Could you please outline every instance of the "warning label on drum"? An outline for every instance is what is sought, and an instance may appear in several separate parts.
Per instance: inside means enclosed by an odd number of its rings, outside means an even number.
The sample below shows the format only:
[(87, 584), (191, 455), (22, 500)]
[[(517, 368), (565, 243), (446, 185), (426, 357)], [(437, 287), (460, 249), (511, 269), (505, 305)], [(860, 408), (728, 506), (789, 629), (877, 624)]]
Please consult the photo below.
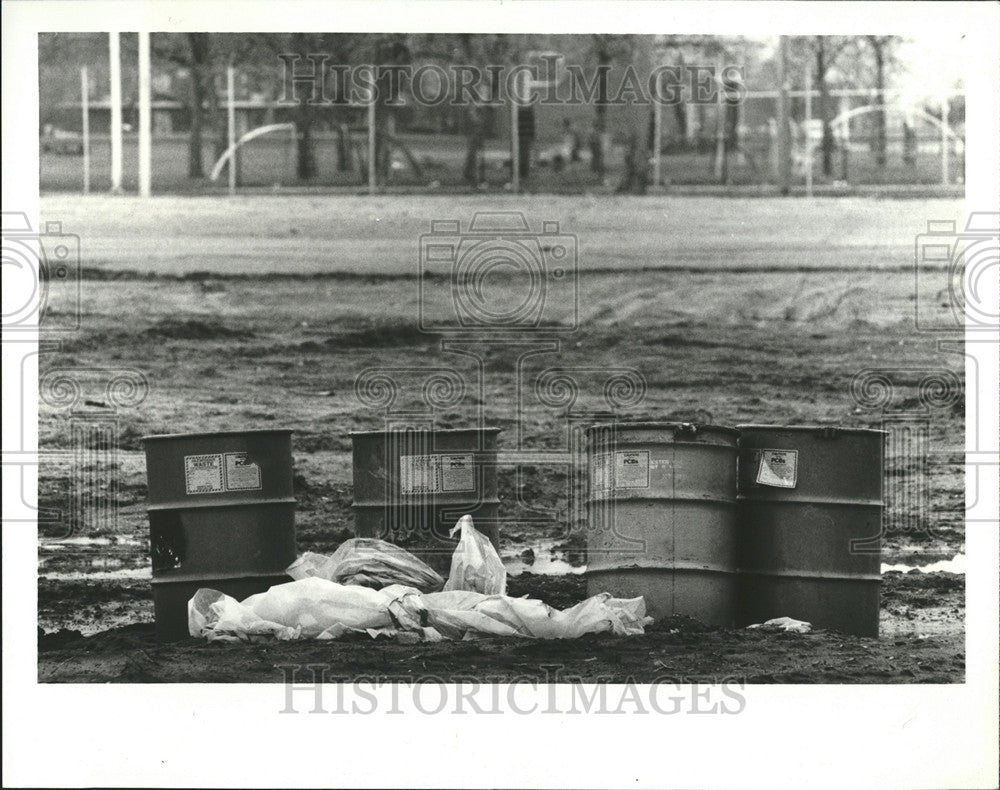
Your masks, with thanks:
[(225, 482), (226, 490), (231, 491), (260, 490), (262, 486), (260, 467), (250, 460), (248, 453), (243, 452), (225, 454)]
[(627, 488), (648, 488), (650, 484), (649, 476), (650, 464), (650, 455), (648, 451), (621, 451), (613, 453), (594, 454), (592, 465), (592, 490), (599, 491)]
[(624, 451), (615, 453), (614, 488), (648, 488), (650, 484), (649, 478), (650, 460), (650, 455), (648, 451)]
[(788, 450), (765, 449), (759, 451), (759, 464), (756, 477), (756, 483), (767, 486), (785, 488), (795, 488), (797, 481), (797, 460), (798, 450)]
[(223, 468), (223, 458), (221, 454), (184, 456), (186, 492), (188, 495), (218, 493), (224, 491)]
[(428, 455), (400, 456), (400, 493), (405, 494), (428, 494), (466, 492), (475, 492), (475, 471), (472, 454), (433, 454)]

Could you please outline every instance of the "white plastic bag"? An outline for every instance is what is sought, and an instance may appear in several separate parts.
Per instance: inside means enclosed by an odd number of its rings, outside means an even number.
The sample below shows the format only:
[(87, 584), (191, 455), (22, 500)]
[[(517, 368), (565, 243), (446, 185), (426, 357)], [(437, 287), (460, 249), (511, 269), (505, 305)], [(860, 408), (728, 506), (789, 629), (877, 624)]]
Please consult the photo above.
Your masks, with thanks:
[(443, 586), (444, 591), (464, 590), (482, 593), (488, 595), (506, 595), (506, 570), (498, 554), (489, 539), (476, 530), (471, 516), (464, 514), (450, 533), (451, 537), (460, 530), (460, 539), (452, 558), (449, 577)]
[(330, 557), (307, 551), (285, 570), (295, 580), (315, 577), (346, 585), (357, 585), (378, 589), (394, 584), (400, 584), (413, 587), (423, 592), (440, 591), (445, 580), (417, 557), (400, 547), (382, 540), (371, 538), (355, 538), (345, 541)]

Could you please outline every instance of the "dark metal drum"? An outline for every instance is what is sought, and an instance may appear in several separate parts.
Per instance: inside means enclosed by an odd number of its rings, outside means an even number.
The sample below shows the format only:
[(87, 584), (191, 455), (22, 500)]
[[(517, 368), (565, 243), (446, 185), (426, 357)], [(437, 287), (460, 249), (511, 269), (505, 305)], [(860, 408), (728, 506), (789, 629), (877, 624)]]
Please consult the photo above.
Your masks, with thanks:
[(187, 602), (199, 587), (214, 588), (239, 600), (289, 580), (283, 571), (296, 557), (291, 439), (291, 430), (258, 431), (150, 436), (143, 439), (146, 455), (154, 602), (157, 634), (166, 640), (187, 636)]
[(809, 621), (815, 626), (866, 636), (878, 636), (880, 581), (880, 541), (883, 513), (883, 468), (885, 431), (823, 427), (794, 427), (739, 425), (741, 434), (739, 463), (740, 581), (738, 622), (743, 625), (783, 616)]
[(477, 530), (485, 534), (499, 551), (499, 535), (497, 477), (497, 442), (499, 428), (478, 429), (392, 430), (352, 433), (355, 524), (357, 536), (381, 538), (406, 548), (443, 575), (447, 575), (457, 539), (448, 534), (462, 515), (471, 514)]

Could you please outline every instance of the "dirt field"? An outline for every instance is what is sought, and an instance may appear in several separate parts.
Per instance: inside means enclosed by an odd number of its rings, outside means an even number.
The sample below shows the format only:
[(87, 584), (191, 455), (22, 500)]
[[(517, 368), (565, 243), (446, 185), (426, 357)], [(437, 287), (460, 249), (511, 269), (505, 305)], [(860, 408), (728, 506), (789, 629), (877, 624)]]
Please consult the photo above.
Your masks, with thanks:
[[(557, 663), (581, 679), (741, 677), (751, 682), (961, 682), (964, 677), (964, 575), (949, 573), (885, 573), (880, 639), (821, 633), (802, 635), (719, 630), (684, 620), (659, 624), (642, 638), (589, 637), (570, 644), (501, 640), (423, 646), (352, 640), (318, 645), (159, 645), (152, 639), (144, 465), (139, 438), (147, 433), (293, 428), (299, 550), (329, 552), (351, 533), (350, 431), (383, 426), (387, 416), (428, 412), (423, 386), (432, 369), (449, 369), (463, 384), (437, 392), (433, 417), (439, 427), (460, 427), (480, 418), (501, 428), (501, 453), (566, 452), (569, 430), (615, 408), (621, 417), (880, 427), (882, 404), (851, 396), (852, 377), (864, 371), (884, 371), (892, 385), (887, 412), (917, 420), (928, 435), (929, 456), (891, 454), (886, 472), (892, 518), (883, 542), (883, 562), (920, 566), (964, 553), (964, 400), (959, 391), (928, 401), (920, 381), (930, 372), (963, 372), (962, 352), (939, 352), (936, 334), (914, 331), (915, 306), (925, 303), (946, 316), (944, 271), (913, 277), (914, 238), (930, 219), (957, 219), (958, 201), (750, 200), (691, 198), (380, 198), (135, 199), (61, 196), (43, 200), (43, 218), (81, 236), (82, 294), (79, 306), (55, 290), (48, 309), (56, 321), (80, 312), (81, 330), (51, 336), (56, 345), (41, 356), (40, 447), (39, 627), (40, 681), (281, 681), (280, 664), (326, 662), (342, 673), (413, 677), (425, 671), (446, 678), (472, 672), (500, 679), (542, 676), (541, 665)], [(455, 316), (450, 285), (420, 261), (420, 239), (435, 218), (468, 220), (475, 211), (523, 210), (533, 230), (549, 219), (577, 238), (578, 267), (567, 267), (571, 287), (549, 291), (545, 316), (575, 331), (483, 337), (464, 347), (443, 331), (420, 332)], [(503, 555), (519, 570), (528, 547), (536, 554), (528, 570), (578, 570), (587, 559), (568, 466), (511, 462), (500, 470)], [(563, 606), (585, 597), (582, 575), (512, 576), (511, 589)], [(74, 433), (89, 419), (112, 427), (118, 450), (74, 455)], [(119, 374), (148, 380), (148, 393), (112, 398), (106, 382)], [(384, 391), (355, 384), (360, 374), (375, 369), (392, 377), (398, 392), (390, 405)], [(81, 385), (77, 400), (60, 397), (56, 383), (67, 372)], [(493, 280), (495, 297), (516, 305), (515, 280)], [(547, 390), (545, 371), (556, 367), (570, 388)], [(83, 497), (83, 517), (72, 517), (71, 497)]]

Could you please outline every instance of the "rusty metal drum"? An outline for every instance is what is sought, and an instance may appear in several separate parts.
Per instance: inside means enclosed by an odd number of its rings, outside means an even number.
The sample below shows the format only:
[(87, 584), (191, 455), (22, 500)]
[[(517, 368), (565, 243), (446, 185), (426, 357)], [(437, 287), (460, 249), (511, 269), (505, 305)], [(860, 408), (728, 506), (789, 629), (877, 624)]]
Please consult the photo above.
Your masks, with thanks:
[(406, 548), (443, 575), (447, 575), (457, 540), (448, 534), (463, 514), (471, 515), (477, 528), (499, 549), (499, 535), (497, 475), (497, 428), (467, 429), (403, 429), (352, 433), (355, 530), (358, 537), (378, 537)]
[(783, 616), (807, 621), (818, 627), (866, 636), (878, 636), (880, 584), (880, 543), (883, 514), (883, 471), (885, 431), (823, 427), (742, 425), (739, 462), (739, 593), (738, 622), (743, 625)]
[(607, 591), (618, 597), (644, 596), (649, 615), (657, 619), (677, 614), (692, 616), (710, 624), (732, 626), (735, 617), (736, 567), (736, 468), (738, 433), (733, 429), (714, 425), (648, 422), (595, 425), (587, 430), (589, 475), (587, 548), (588, 552), (587, 586), (589, 596)]
[(284, 571), (296, 558), (291, 430), (256, 431), (148, 436), (143, 439), (146, 455), (153, 593), (157, 635), (163, 639), (177, 639), (188, 635), (187, 602), (201, 586), (218, 590), (239, 600), (289, 580)]

